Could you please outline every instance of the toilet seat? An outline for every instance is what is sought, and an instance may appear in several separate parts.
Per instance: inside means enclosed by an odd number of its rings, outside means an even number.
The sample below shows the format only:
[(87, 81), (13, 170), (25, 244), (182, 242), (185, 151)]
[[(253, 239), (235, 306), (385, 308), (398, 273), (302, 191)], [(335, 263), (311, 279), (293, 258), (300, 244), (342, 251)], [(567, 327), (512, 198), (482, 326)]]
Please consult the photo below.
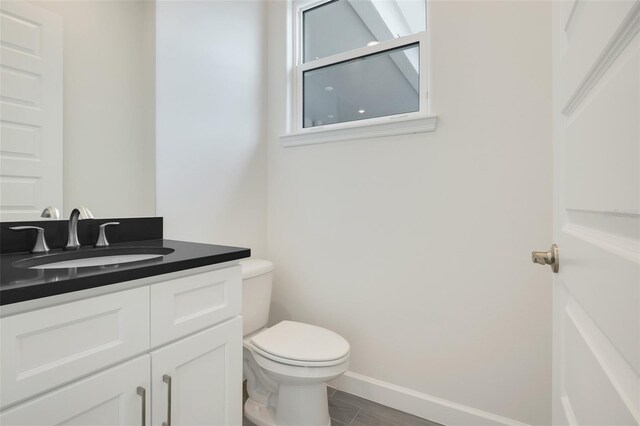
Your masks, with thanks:
[(339, 365), (348, 359), (350, 350), (349, 343), (339, 335), (329, 330), (308, 324), (290, 321), (283, 321), (274, 326), (256, 334), (250, 338), (250, 342), (255, 352), (268, 359), (279, 363), (294, 366), (303, 366), (318, 367)]

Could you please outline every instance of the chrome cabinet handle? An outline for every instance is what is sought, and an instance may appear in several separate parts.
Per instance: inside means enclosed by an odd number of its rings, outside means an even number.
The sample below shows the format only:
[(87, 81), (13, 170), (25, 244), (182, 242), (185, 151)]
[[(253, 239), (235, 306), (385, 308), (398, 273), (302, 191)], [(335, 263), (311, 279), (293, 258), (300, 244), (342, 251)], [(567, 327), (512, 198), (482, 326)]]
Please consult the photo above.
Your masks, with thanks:
[(100, 225), (99, 226), (99, 236), (95, 245), (95, 247), (99, 248), (100, 247), (104, 248), (109, 246), (109, 243), (107, 239), (105, 230), (107, 226), (119, 225), (119, 222), (108, 222)]
[(137, 394), (141, 396), (142, 400), (141, 411), (141, 424), (142, 426), (146, 426), (146, 390), (143, 386), (138, 386), (137, 389)]
[(532, 262), (543, 265), (549, 265), (554, 273), (558, 273), (559, 269), (559, 249), (556, 244), (552, 244), (550, 250), (545, 252), (541, 251), (532, 251)]
[(168, 391), (167, 414), (167, 421), (162, 422), (162, 426), (171, 426), (171, 414), (172, 392), (172, 377), (166, 374), (162, 376), (163, 382), (167, 383), (168, 387)]
[(14, 231), (33, 230), (37, 230), (37, 235), (35, 243), (30, 253), (45, 253), (49, 252), (49, 248), (46, 242), (44, 234), (44, 230), (42, 227), (32, 226), (17, 226), (8, 228)]

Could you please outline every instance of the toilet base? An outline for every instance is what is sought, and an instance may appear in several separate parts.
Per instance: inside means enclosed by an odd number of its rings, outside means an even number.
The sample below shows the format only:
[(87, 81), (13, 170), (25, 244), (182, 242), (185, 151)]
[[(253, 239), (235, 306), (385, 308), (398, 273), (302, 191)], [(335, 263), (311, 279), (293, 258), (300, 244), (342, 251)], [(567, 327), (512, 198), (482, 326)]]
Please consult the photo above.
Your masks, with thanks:
[(281, 383), (279, 387), (277, 408), (269, 407), (259, 403), (250, 398), (246, 401), (244, 408), (245, 417), (258, 426), (331, 426), (328, 409), (327, 391), (325, 383), (298, 385)]
[(275, 418), (275, 414), (272, 409), (256, 402), (250, 398), (248, 398), (244, 405), (244, 416), (253, 423), (257, 426), (276, 426)]

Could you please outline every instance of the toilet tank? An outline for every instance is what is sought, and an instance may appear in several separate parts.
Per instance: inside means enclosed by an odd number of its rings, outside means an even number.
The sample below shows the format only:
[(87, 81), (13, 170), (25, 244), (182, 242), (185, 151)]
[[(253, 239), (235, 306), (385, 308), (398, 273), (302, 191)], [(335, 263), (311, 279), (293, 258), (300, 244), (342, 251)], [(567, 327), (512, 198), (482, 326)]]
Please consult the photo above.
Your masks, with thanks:
[(269, 314), (274, 267), (273, 263), (265, 260), (255, 259), (246, 259), (240, 261), (242, 272), (243, 288), (242, 316), (243, 314), (243, 334), (245, 336), (266, 326)]

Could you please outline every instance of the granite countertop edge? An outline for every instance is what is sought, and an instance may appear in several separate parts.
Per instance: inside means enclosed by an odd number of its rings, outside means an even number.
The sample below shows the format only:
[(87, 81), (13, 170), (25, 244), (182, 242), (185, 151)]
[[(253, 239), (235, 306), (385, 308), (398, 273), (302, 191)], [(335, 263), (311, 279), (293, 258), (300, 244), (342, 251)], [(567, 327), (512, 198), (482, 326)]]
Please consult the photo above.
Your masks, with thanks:
[[(159, 247), (172, 248), (173, 252), (158, 259), (104, 267), (72, 268), (41, 270), (34, 270), (16, 267), (14, 263), (20, 260), (32, 258), (38, 255), (27, 253), (1, 254), (0, 287), (0, 306), (23, 302), (41, 298), (151, 277), (248, 258), (251, 254), (251, 249), (245, 248), (215, 245), (163, 239), (113, 244), (113, 248), (134, 247)], [(55, 253), (63, 252), (56, 249)], [(93, 248), (84, 248), (85, 251)]]

